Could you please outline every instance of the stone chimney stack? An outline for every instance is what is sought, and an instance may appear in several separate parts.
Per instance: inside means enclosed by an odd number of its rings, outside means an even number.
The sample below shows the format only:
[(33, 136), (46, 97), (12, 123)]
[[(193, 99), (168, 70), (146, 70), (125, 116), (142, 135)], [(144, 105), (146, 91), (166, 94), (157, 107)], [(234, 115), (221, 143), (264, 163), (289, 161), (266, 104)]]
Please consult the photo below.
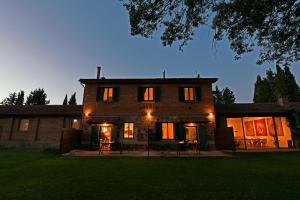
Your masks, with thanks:
[(95, 78), (100, 79), (101, 69), (101, 67), (99, 65), (97, 68), (97, 77)]
[(277, 99), (277, 103), (281, 106), (286, 106), (290, 103), (289, 102), (287, 97), (279, 96)]

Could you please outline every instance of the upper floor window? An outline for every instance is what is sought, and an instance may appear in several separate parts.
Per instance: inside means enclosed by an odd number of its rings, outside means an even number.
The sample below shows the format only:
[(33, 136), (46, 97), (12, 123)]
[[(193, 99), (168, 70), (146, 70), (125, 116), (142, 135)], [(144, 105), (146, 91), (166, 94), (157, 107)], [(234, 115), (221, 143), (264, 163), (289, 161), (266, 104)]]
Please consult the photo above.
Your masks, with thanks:
[(29, 127), (29, 119), (21, 119), (20, 122), (19, 127), (19, 131), (28, 131)]
[(190, 87), (185, 87), (184, 90), (184, 97), (185, 101), (194, 101), (195, 99), (194, 88)]
[(112, 101), (113, 99), (113, 88), (104, 88), (103, 101)]
[(134, 137), (134, 123), (124, 123), (124, 136), (122, 137), (129, 139)]
[(141, 101), (160, 101), (160, 88), (158, 87), (139, 87), (138, 90), (138, 100)]
[(154, 89), (151, 87), (147, 88), (145, 88), (144, 95), (144, 101), (154, 101)]
[(162, 139), (174, 139), (174, 123), (162, 123)]
[(119, 87), (98, 87), (96, 93), (97, 91), (96, 96), (96, 100), (99, 102), (109, 102), (118, 101), (119, 99)]
[(201, 88), (199, 87), (179, 87), (179, 101), (184, 102), (201, 101)]

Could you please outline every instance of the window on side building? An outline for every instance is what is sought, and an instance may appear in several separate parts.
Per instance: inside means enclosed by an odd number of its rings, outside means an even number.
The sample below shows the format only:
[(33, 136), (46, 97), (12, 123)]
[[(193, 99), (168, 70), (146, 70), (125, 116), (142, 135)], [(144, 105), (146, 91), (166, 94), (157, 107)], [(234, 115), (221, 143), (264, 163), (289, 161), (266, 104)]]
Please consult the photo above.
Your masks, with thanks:
[(80, 129), (80, 119), (72, 119), (71, 124), (71, 128), (76, 129)]
[(29, 121), (30, 123), (29, 119), (21, 119), (20, 122), (19, 127), (19, 131), (24, 131), (25, 132), (29, 130)]

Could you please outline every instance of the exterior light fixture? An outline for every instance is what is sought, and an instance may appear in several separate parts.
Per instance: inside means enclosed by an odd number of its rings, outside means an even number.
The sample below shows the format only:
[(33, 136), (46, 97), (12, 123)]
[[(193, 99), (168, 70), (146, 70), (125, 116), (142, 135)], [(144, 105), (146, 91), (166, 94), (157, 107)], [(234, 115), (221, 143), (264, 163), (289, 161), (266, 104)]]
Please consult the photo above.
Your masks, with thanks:
[(151, 117), (151, 112), (147, 112), (147, 117)]
[(211, 112), (208, 114), (208, 118), (212, 119), (214, 116), (215, 115)]

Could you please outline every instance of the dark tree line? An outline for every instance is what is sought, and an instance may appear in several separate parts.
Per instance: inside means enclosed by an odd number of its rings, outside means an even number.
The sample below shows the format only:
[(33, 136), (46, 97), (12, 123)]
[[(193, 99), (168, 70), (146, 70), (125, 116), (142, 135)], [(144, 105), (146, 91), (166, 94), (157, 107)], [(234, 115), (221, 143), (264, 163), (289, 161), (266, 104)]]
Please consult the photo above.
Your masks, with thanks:
[(211, 27), (213, 38), (216, 42), (226, 37), (229, 41), (230, 47), (235, 53), (235, 58), (238, 59), (245, 53), (253, 51), (254, 47), (258, 47), (259, 51), (259, 55), (258, 64), (273, 61), (279, 64), (289, 64), (300, 60), (300, 2), (297, 0), (197, 0), (121, 0), (129, 15), (131, 30), (131, 35), (139, 35), (145, 37), (151, 37), (157, 31), (161, 32), (161, 40), (164, 46), (171, 45), (176, 42), (180, 42), (180, 49), (187, 44), (188, 41), (193, 39), (195, 31), (203, 26)]
[(76, 92), (72, 94), (69, 100), (68, 101), (68, 97), (66, 93), (63, 103), (63, 105), (77, 105), (76, 96)]
[(235, 101), (236, 99), (234, 94), (232, 90), (231, 90), (227, 87), (221, 90), (220, 91), (217, 85), (214, 92), (214, 98), (215, 104), (231, 104), (235, 103)]
[(17, 92), (10, 93), (8, 97), (2, 100), (1, 104), (4, 105), (46, 105), (50, 103), (49, 99), (48, 101), (47, 99), (47, 95), (44, 90), (43, 88), (39, 88), (30, 92), (25, 102), (25, 93), (22, 89), (20, 92), (16, 93)]
[(289, 67), (285, 66), (283, 70), (278, 64), (276, 67), (276, 72), (274, 72), (270, 69), (266, 71), (266, 76), (262, 78), (259, 74), (257, 78), (255, 85), (253, 101), (257, 103), (260, 102), (276, 102), (279, 97), (283, 97), (288, 99), (288, 101), (293, 102), (300, 102), (300, 90), (299, 86), (296, 81), (294, 76), (291, 72)]

